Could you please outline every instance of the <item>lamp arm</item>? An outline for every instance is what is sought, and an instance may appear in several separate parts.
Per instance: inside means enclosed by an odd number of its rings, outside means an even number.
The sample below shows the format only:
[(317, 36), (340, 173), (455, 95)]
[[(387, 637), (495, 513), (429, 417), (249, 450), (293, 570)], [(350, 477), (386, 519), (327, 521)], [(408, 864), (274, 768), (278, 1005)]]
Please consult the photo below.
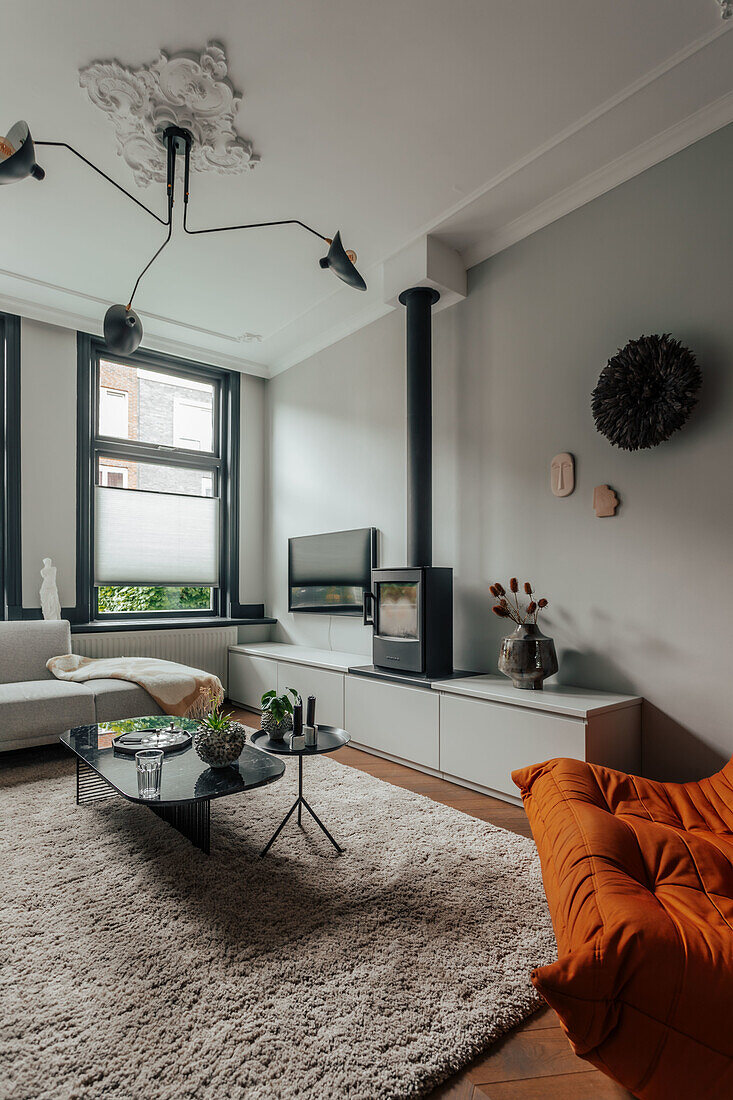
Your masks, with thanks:
[(187, 146), (184, 159), (184, 209), (182, 221), (184, 232), (189, 235), (195, 235), (225, 232), (237, 230), (269, 227), (283, 225), (295, 225), (299, 226), (326, 243), (330, 244), (331, 240), (298, 219), (287, 219), (274, 221), (198, 229), (189, 229), (187, 225), (187, 217), (190, 189), (190, 146)]
[(130, 199), (137, 205), (154, 218), (161, 224), (165, 226), (171, 223), (163, 219), (143, 203), (85, 157), (73, 147), (66, 142), (44, 141), (34, 141), (35, 146), (43, 146), (65, 148), (71, 152), (79, 159)]
[(187, 234), (194, 235), (225, 232), (235, 230), (251, 229), (285, 225), (298, 225), (323, 241), (330, 244), (330, 239), (298, 219), (288, 219), (255, 223), (200, 229), (188, 229), (186, 214), (188, 206), (184, 206), (183, 228)]
[(189, 229), (185, 222), (183, 224), (184, 231), (192, 237), (200, 233), (228, 233), (233, 229), (265, 229), (272, 225), (299, 225), (302, 229), (306, 229), (320, 240), (330, 244), (330, 240), (321, 233), (295, 218), (285, 218), (281, 221), (277, 222), (251, 222), (247, 225), (219, 225), (212, 229)]
[(174, 202), (175, 180), (175, 151), (169, 143), (167, 161), (167, 182), (168, 216), (167, 222), (168, 232), (164, 241), (141, 272), (136, 281), (126, 309), (130, 310), (137, 289), (142, 278), (165, 248), (171, 239), (173, 227), (173, 219), (172, 215)]
[(170, 241), (172, 233), (172, 223), (168, 228), (168, 233), (164, 241), (144, 268), (139, 275), (136, 281), (128, 303), (126, 309), (130, 309), (140, 282), (145, 274)]

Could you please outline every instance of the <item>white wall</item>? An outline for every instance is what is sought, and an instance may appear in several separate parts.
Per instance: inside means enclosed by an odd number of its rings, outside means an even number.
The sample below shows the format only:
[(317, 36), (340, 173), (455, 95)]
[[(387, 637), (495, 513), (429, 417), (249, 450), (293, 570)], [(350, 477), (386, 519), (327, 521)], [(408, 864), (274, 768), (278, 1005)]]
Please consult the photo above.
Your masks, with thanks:
[(21, 531), (23, 557), (22, 586), (24, 607), (39, 607), (40, 572), (43, 557), (52, 557), (57, 568), (57, 579), (62, 607), (75, 605), (76, 519), (76, 332), (23, 318), (21, 326)]
[[(729, 126), (472, 270), (467, 301), (434, 317), (435, 563), (455, 568), (456, 664), (473, 670), (494, 669), (501, 624), (489, 611), (488, 582), (515, 574), (532, 580), (552, 602), (547, 625), (558, 643), (562, 681), (644, 695), (644, 771), (660, 778), (693, 778), (711, 770), (733, 751), (727, 668), (733, 563), (730, 551), (733, 442), (733, 310), (730, 303), (733, 208), (724, 180), (733, 178), (733, 128)], [(328, 624), (318, 617), (286, 614), (286, 545), (288, 536), (361, 525), (376, 525), (383, 532), (382, 564), (400, 564), (404, 554), (404, 318), (394, 313), (268, 383), (271, 425), (268, 610), (282, 620), (282, 639), (328, 645)], [(687, 428), (656, 449), (630, 454), (617, 450), (596, 433), (590, 410), (590, 393), (606, 360), (626, 341), (643, 333), (670, 331), (696, 351), (705, 379), (701, 402)], [(570, 498), (555, 499), (548, 489), (552, 455), (567, 449), (577, 456), (577, 488)], [(331, 636), (332, 647), (369, 652), (369, 633), (357, 624), (338, 621)], [(616, 518), (597, 519), (591, 507), (594, 485), (612, 484), (623, 501)]]
[(280, 637), (294, 642), (309, 643), (328, 648), (330, 627), (332, 648), (369, 654), (371, 636), (356, 619), (287, 613), (287, 538), (330, 530), (376, 526), (381, 533), (380, 561), (399, 565), (405, 554), (404, 509), (405, 471), (405, 397), (401, 383), (403, 336), (399, 316), (394, 314), (268, 383), (271, 395), (269, 499), (271, 503), (267, 564), (270, 578), (267, 611), (281, 620)]
[(240, 603), (263, 603), (265, 597), (264, 574), (264, 557), (265, 457), (265, 380), (244, 374), (241, 379), (241, 398), (240, 421), (241, 430), (240, 453)]
[[(23, 605), (27, 608), (39, 607), (40, 570), (44, 556), (51, 556), (58, 569), (57, 576), (62, 607), (75, 605), (76, 533), (76, 379), (77, 363), (76, 332), (23, 318), (21, 325), (21, 483), (23, 579)], [(240, 494), (240, 601), (260, 604), (264, 599), (263, 525), (264, 489), (264, 402), (263, 381), (243, 374), (241, 387)]]

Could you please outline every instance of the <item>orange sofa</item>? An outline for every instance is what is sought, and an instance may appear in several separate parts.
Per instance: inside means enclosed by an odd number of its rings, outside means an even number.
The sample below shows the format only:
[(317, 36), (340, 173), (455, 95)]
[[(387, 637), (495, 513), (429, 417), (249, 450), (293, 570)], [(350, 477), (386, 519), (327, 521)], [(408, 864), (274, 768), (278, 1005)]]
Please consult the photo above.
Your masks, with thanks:
[(720, 773), (699, 782), (676, 784), (651, 781), (570, 759), (557, 759), (514, 772), (539, 851), (544, 883), (558, 947), (559, 960), (534, 971), (533, 984), (558, 1015), (575, 1051), (643, 1100), (733, 1100), (733, 759)]

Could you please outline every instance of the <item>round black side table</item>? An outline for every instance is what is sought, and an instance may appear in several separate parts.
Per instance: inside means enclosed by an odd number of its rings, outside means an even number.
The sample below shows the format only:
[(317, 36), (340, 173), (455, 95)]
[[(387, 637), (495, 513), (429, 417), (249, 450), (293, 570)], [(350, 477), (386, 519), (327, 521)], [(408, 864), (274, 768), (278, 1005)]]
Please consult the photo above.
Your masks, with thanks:
[(316, 814), (303, 795), (303, 758), (334, 751), (350, 742), (350, 736), (345, 730), (329, 726), (319, 725), (317, 729), (317, 745), (291, 750), (287, 734), (285, 740), (273, 740), (262, 730), (250, 735), (250, 743), (257, 748), (268, 753), (287, 756), (297, 756), (299, 760), (298, 797), (277, 829), (260, 854), (262, 858), (268, 851), (296, 809), (298, 810), (297, 820), (300, 825), (302, 806), (306, 809), (340, 854), (343, 850)]

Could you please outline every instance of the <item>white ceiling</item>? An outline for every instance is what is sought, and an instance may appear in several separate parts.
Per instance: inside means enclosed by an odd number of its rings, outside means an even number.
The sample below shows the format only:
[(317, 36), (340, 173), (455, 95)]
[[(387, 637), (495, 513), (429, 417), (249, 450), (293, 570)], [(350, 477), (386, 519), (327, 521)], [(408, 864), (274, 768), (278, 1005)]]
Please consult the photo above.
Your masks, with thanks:
[[(211, 39), (225, 45), (232, 84), (245, 95), (235, 126), (263, 159), (256, 169), (237, 176), (197, 175), (192, 179), (191, 226), (298, 217), (330, 236), (339, 227), (370, 287), (365, 295), (345, 287), (316, 264), (324, 249), (316, 239), (293, 228), (183, 239), (180, 233), (143, 282), (135, 303), (145, 326), (147, 344), (266, 374), (278, 372), (387, 311), (381, 295), (381, 262), (418, 236), (430, 231), (460, 251), (469, 266), (733, 119), (733, 21), (722, 22), (716, 0), (332, 0), (130, 0), (124, 5), (108, 0), (5, 0), (0, 130), (25, 117), (36, 139), (67, 141), (164, 215), (163, 186), (136, 189), (130, 171), (117, 153), (112, 124), (79, 86), (78, 69), (95, 60), (116, 59), (128, 66), (152, 62), (159, 51), (200, 50)], [(1, 189), (0, 307), (98, 333), (107, 304), (126, 300), (135, 277), (164, 236), (164, 230), (63, 150), (38, 150), (47, 178)], [(237, 340), (246, 332), (262, 334), (260, 343)]]

